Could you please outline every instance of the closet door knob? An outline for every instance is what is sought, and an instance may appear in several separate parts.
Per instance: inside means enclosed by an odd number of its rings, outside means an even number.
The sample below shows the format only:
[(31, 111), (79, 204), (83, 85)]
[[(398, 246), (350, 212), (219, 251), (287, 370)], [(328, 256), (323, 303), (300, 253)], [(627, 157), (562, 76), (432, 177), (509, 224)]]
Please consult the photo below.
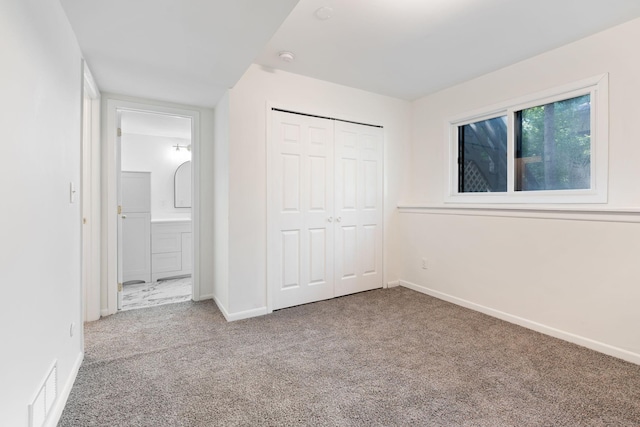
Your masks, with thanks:
[(332, 222), (333, 220), (333, 218), (332, 217), (328, 217), (327, 220), (328, 222)]
[(126, 215), (121, 215), (122, 219), (126, 219), (127, 218)]
[(337, 222), (341, 222), (341, 217), (337, 217), (336, 220)]

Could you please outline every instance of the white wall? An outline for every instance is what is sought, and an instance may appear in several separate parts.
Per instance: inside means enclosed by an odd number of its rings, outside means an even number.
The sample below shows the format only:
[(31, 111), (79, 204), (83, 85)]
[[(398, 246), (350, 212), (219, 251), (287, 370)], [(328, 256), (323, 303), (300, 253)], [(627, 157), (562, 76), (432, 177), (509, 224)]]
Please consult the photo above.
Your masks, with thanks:
[(214, 110), (204, 108), (200, 110), (200, 134), (201, 138), (198, 154), (200, 158), (199, 183), (195, 183), (194, 191), (199, 193), (200, 236), (199, 234), (200, 258), (199, 268), (200, 280), (200, 299), (209, 299), (213, 298), (214, 276), (214, 263), (210, 261), (214, 258), (214, 169), (212, 165), (214, 164)]
[(191, 152), (184, 149), (178, 151), (173, 147), (177, 144), (184, 146), (190, 145), (191, 141), (187, 139), (173, 138), (160, 136), (132, 134), (123, 133), (121, 140), (121, 166), (123, 171), (138, 171), (151, 172), (151, 209), (152, 219), (190, 218), (191, 208), (174, 208), (174, 177), (177, 167), (187, 161), (191, 160)]
[(213, 266), (214, 272), (213, 295), (220, 309), (228, 314), (229, 266), (229, 112), (229, 92), (228, 90), (218, 103), (214, 111), (214, 151), (212, 168), (213, 172), (214, 204), (213, 208), (214, 216), (214, 252)]
[[(0, 315), (0, 424), (19, 427), (28, 425), (28, 405), (32, 400), (52, 363), (57, 360), (59, 401), (54, 410), (52, 420), (59, 416), (82, 358), (81, 265), (81, 221), (79, 199), (70, 205), (69, 192), (70, 181), (80, 190), (80, 171), (82, 79), (80, 53), (74, 34), (58, 1), (5, 0), (0, 7), (0, 51), (3, 57), (0, 72), (0, 125), (3, 135), (0, 175), (3, 225), (0, 229), (0, 281), (3, 291)], [(75, 335), (69, 336), (72, 323), (75, 327)]]
[[(432, 291), (464, 300), (482, 309), (497, 310), (513, 320), (612, 354), (640, 363), (640, 309), (639, 269), (640, 231), (637, 223), (617, 222), (638, 220), (638, 215), (626, 215), (623, 219), (614, 215), (592, 214), (579, 220), (566, 220), (567, 214), (543, 214), (546, 218), (521, 218), (487, 217), (467, 211), (467, 216), (451, 215), (432, 209), (426, 214), (401, 213), (403, 251), (398, 253), (402, 279)], [(640, 35), (640, 19), (620, 26), (416, 101), (413, 106), (413, 124), (410, 202), (442, 206), (445, 189), (445, 138), (446, 122), (450, 117), (489, 105), (600, 74), (609, 73), (610, 106), (609, 173), (609, 202), (605, 208), (640, 208), (640, 193), (637, 188), (640, 177), (637, 123), (640, 116), (640, 57), (634, 54)], [(430, 268), (424, 271), (420, 266), (422, 256), (429, 260)]]
[(246, 313), (257, 313), (266, 306), (266, 103), (270, 102), (289, 109), (347, 119), (384, 126), (385, 160), (385, 281), (396, 280), (398, 276), (397, 260), (391, 255), (399, 250), (396, 231), (398, 215), (395, 208), (408, 184), (408, 166), (410, 159), (409, 137), (410, 121), (410, 106), (408, 102), (285, 72), (265, 69), (253, 64), (230, 92), (229, 194), (229, 310), (231, 314)]
[(199, 155), (192, 151), (193, 156), (200, 155), (199, 182), (194, 182), (194, 191), (199, 194), (199, 206), (198, 213), (200, 220), (199, 244), (200, 252), (199, 274), (200, 280), (200, 293), (201, 299), (211, 298), (213, 294), (213, 230), (213, 167), (213, 139), (214, 129), (212, 109), (176, 104), (109, 93), (102, 93), (102, 99), (102, 168), (102, 233), (101, 237), (103, 244), (101, 253), (103, 257), (101, 276), (101, 309), (103, 313), (108, 312), (109, 294), (106, 287), (110, 276), (114, 276), (115, 272), (109, 270), (107, 261), (108, 257), (114, 258), (117, 254), (114, 247), (110, 252), (108, 246), (108, 236), (116, 228), (115, 213), (108, 211), (108, 197), (110, 189), (108, 187), (108, 159), (113, 155), (107, 151), (109, 100), (115, 100), (149, 106), (149, 110), (153, 111), (153, 106), (195, 111), (199, 113), (199, 128), (200, 138)]

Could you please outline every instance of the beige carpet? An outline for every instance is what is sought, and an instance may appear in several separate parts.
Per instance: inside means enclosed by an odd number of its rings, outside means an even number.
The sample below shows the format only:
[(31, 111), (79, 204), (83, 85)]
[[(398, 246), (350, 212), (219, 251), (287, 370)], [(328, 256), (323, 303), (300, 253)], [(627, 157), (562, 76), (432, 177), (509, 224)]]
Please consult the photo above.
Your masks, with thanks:
[(227, 324), (212, 302), (182, 303), (126, 312), (86, 325), (86, 356), (59, 425), (64, 426), (523, 426), (640, 426), (640, 367), (400, 287), (387, 290), (378, 290), (278, 311), (270, 315)]

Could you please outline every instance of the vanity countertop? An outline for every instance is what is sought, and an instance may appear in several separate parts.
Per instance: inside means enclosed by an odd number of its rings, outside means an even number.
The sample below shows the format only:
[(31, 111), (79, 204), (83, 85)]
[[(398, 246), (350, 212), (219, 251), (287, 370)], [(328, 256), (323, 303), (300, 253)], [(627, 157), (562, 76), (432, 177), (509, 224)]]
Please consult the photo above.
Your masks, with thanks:
[(154, 223), (184, 223), (191, 222), (191, 218), (163, 218), (161, 219), (152, 219), (151, 222)]

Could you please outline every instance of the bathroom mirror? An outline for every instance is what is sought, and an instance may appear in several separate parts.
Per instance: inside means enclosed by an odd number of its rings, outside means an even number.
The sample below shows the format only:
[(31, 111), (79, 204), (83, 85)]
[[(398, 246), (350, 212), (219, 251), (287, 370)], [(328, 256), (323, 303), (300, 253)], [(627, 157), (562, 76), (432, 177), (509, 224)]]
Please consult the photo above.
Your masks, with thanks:
[(191, 161), (186, 161), (179, 166), (176, 170), (174, 178), (174, 208), (191, 208)]

